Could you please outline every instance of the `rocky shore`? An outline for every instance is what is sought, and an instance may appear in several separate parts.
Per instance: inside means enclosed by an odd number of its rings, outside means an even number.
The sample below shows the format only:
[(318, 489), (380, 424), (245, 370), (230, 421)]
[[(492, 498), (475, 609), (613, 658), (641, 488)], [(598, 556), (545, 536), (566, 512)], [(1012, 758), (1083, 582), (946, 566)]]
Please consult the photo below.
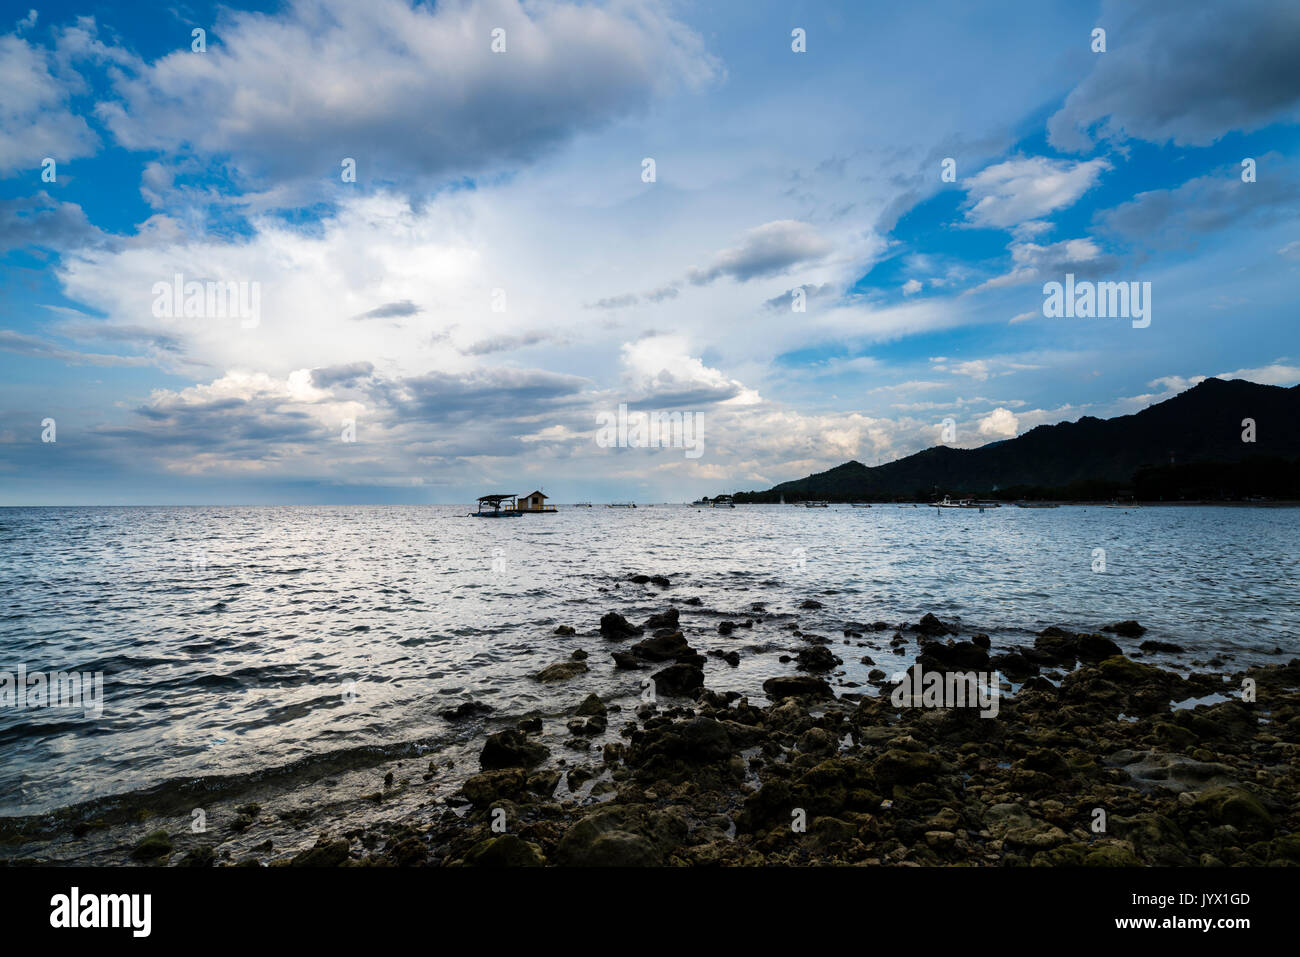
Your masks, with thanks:
[[(484, 736), (474, 771), (455, 791), (418, 812), (359, 828), (323, 831), (308, 849), (233, 858), (214, 840), (154, 831), (137, 841), (131, 856), (144, 863), (295, 866), (769, 866), (773, 865), (1196, 866), (1300, 864), (1300, 659), (1230, 674), (1209, 669), (1187, 675), (1134, 659), (1172, 647), (1144, 641), (1138, 622), (1120, 622), (1097, 634), (1050, 627), (1024, 645), (998, 649), (982, 633), (961, 637), (959, 626), (928, 615), (916, 624), (845, 625), (843, 640), (800, 633), (794, 673), (764, 682), (765, 704), (705, 683), (704, 659), (680, 630), (681, 609), (673, 607), (637, 625), (612, 611), (599, 622), (608, 657), (580, 651), (535, 673), (534, 681), (571, 683), (576, 688), (559, 747), (542, 743), (543, 720), (529, 716)], [(875, 688), (845, 689), (827, 681), (865, 630), (880, 632), (930, 672), (999, 672), (1003, 689), (996, 716), (984, 717), (973, 707), (898, 706), (884, 670), (870, 671)], [(633, 707), (581, 692), (582, 675), (597, 668), (626, 672)], [(450, 721), (481, 721), (491, 708), (469, 700), (443, 714)], [(242, 829), (256, 828), (268, 815), (255, 805), (240, 809)], [(394, 781), (390, 771), (374, 800), (397, 788), (419, 788), (420, 781)], [(742, 619), (717, 625), (723, 636), (753, 626)]]

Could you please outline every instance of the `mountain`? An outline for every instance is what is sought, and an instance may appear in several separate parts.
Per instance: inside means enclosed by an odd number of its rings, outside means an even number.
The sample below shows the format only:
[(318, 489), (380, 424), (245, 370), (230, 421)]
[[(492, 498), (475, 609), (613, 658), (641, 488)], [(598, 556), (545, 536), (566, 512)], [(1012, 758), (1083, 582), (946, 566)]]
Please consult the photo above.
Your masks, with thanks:
[[(869, 467), (856, 461), (760, 492), (740, 493), (735, 501), (776, 502), (782, 494), (788, 502), (815, 499), (846, 501), (906, 499), (922, 500), (933, 494), (968, 494), (1004, 497), (1108, 498), (1117, 495), (1157, 498), (1235, 498), (1253, 495), (1300, 497), (1295, 481), (1300, 454), (1300, 385), (1290, 388), (1211, 378), (1176, 396), (1134, 414), (1104, 420), (1093, 417), (1037, 427), (1020, 436), (970, 450), (937, 446), (881, 466)], [(1255, 420), (1255, 442), (1243, 441), (1243, 419)]]

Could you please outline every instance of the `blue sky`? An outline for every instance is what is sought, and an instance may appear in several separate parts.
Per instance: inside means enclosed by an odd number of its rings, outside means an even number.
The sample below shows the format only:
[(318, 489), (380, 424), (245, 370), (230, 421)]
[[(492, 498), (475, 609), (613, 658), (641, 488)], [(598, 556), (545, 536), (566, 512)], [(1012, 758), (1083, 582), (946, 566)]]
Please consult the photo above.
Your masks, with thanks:
[[(853, 459), (876, 465), (936, 444), (950, 418), (960, 447), (1008, 438), (1042, 423), (1134, 412), (1214, 374), (1289, 386), (1300, 380), (1295, 301), (1300, 284), (1300, 8), (1283, 0), (1189, 6), (1174, 2), (873, 5), (667, 2), (426, 4), (318, 1), (249, 5), (4, 4), (0, 18), (0, 504), (368, 502), (463, 502), (485, 491), (544, 488), (559, 500), (673, 500), (774, 484)], [(1043, 316), (1044, 286), (1069, 274), (1082, 281), (1151, 283), (1151, 322)], [(690, 458), (679, 448), (609, 448), (597, 440), (597, 416), (619, 407), (697, 415), (705, 452)], [(155, 290), (176, 277), (241, 293), (245, 312), (167, 315)]]

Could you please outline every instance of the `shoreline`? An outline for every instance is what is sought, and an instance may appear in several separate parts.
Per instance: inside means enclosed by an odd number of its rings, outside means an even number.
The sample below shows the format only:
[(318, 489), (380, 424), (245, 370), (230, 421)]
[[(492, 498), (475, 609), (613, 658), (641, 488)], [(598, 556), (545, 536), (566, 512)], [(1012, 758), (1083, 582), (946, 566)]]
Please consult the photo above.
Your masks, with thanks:
[[(975, 708), (898, 707), (883, 671), (873, 670), (872, 687), (837, 693), (826, 680), (861, 633), (846, 626), (843, 642), (799, 632), (798, 672), (764, 682), (767, 705), (704, 683), (704, 656), (688, 645), (675, 606), (637, 626), (611, 611), (600, 620), (609, 658), (578, 652), (533, 676), (573, 692), (565, 714), (506, 717), (470, 700), (444, 714), (461, 735), (453, 758), (428, 762), (418, 742), (394, 743), (387, 754), (361, 748), (355, 762), (328, 755), (302, 775), (283, 767), (240, 778), (176, 782), (32, 816), (0, 818), (0, 863), (16, 866), (72, 863), (272, 866), (507, 865), (1141, 865), (1300, 864), (1300, 659), (1238, 671), (1183, 674), (1130, 658), (1144, 629), (1135, 622), (1117, 623), (1108, 634), (1046, 628), (1029, 645), (1000, 647), (932, 616), (896, 627), (891, 647), (915, 643), (915, 660), (931, 672), (999, 672), (1005, 680), (997, 714), (983, 719)], [(580, 677), (593, 667), (626, 673), (631, 696), (653, 675), (659, 700), (631, 707), (584, 691)], [(1254, 681), (1255, 701), (1241, 701), (1244, 680)], [(202, 810), (204, 830), (193, 830), (195, 808)]]

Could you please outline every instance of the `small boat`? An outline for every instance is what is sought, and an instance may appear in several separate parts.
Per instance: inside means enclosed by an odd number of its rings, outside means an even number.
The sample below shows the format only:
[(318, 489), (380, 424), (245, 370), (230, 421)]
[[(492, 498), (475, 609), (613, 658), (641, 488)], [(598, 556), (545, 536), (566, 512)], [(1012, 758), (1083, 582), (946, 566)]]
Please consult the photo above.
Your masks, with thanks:
[(851, 503), (851, 507), (856, 508), (871, 508), (873, 505), (866, 503)]
[(975, 509), (982, 511), (986, 508), (994, 508), (1001, 507), (996, 503), (980, 503), (970, 498), (959, 499), (953, 502), (947, 495), (940, 502), (930, 503), (931, 507), (942, 508)]
[(469, 513), (469, 517), (492, 518), (521, 517), (524, 513), (517, 509), (516, 495), (504, 494), (490, 494), (477, 498), (478, 508), (476, 512)]
[(1016, 503), (1018, 508), (1033, 509), (1046, 509), (1057, 508), (1060, 506), (1055, 503)]
[(592, 508), (592, 503), (588, 502), (577, 502), (579, 503), (574, 503), (572, 507), (579, 508)]
[(691, 503), (692, 506), (697, 507), (709, 507), (713, 504), (707, 497), (703, 497)]
[(726, 495), (719, 495), (713, 500), (711, 504), (713, 508), (736, 508), (732, 496)]
[(606, 508), (630, 508), (634, 509), (637, 507), (635, 503), (629, 502), (624, 502), (620, 503), (607, 503)]
[(829, 503), (825, 501), (807, 501), (803, 503), (805, 508), (828, 508)]

